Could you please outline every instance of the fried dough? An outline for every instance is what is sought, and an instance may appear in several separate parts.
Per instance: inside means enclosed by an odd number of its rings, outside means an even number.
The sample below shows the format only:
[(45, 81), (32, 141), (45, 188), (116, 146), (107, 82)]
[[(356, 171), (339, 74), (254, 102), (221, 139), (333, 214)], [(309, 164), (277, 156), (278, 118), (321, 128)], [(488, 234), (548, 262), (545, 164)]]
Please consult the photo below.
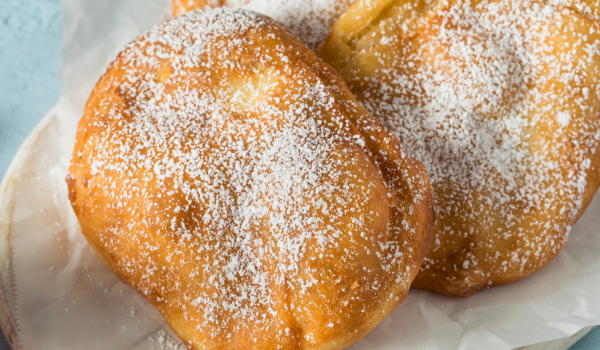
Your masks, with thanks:
[(398, 140), (362, 109), (337, 74), (281, 25), (268, 17), (237, 9), (217, 9), (187, 13), (160, 25), (127, 46), (112, 63), (91, 94), (78, 127), (74, 152), (67, 179), (70, 200), (85, 236), (100, 258), (126, 283), (138, 291), (161, 312), (172, 329), (190, 349), (340, 349), (356, 341), (386, 317), (404, 298), (425, 256), (433, 223), (433, 201), (425, 168), (404, 152)]
[(302, 41), (311, 49), (315, 49), (326, 37), (335, 21), (354, 0), (172, 0), (172, 12), (174, 17), (189, 11), (227, 6), (246, 9), (267, 15), (284, 24)]
[(340, 18), (319, 51), (320, 56), (339, 71), (360, 104), (399, 138), (407, 152), (423, 163), (430, 176), (436, 208), (436, 220), (429, 252), (413, 286), (449, 295), (466, 297), (483, 288), (516, 281), (539, 270), (557, 256), (567, 241), (571, 227), (589, 204), (599, 186), (600, 92), (600, 27), (598, 23), (599, 4), (588, 1), (495, 0), (448, 0), (361, 0), (350, 7)]

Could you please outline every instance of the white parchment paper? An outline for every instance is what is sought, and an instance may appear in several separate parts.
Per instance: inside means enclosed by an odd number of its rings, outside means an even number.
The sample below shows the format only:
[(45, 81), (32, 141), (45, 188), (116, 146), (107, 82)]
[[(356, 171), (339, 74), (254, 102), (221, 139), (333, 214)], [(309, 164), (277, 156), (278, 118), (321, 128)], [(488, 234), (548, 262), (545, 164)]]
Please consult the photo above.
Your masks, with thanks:
[[(110, 62), (124, 45), (170, 15), (170, 0), (63, 0), (64, 38), (62, 79), (63, 87), (60, 102), (38, 128), (40, 135), (26, 154), (13, 212), (13, 264), (17, 301), (17, 318), (21, 348), (26, 350), (47, 349), (145, 349), (178, 348), (179, 344), (158, 312), (132, 289), (121, 283), (95, 255), (79, 231), (77, 222), (68, 202), (64, 179), (71, 154), (76, 126), (92, 87)], [(537, 274), (516, 283), (483, 291), (468, 299), (446, 297), (413, 289), (405, 302), (374, 330), (350, 349), (508, 349), (568, 336), (589, 325), (600, 324), (600, 201), (597, 197), (573, 229), (568, 245), (556, 260)]]

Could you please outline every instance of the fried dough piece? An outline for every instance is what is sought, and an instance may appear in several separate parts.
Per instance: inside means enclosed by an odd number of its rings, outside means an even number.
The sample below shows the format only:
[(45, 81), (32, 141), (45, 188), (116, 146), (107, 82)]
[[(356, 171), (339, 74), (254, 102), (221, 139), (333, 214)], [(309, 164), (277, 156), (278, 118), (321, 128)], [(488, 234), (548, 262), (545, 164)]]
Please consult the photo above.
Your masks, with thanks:
[(326, 37), (337, 18), (356, 0), (172, 0), (172, 8), (173, 16), (177, 16), (186, 12), (194, 10), (221, 7), (226, 6), (246, 9), (267, 15), (284, 24), (302, 41), (311, 49), (315, 49)]
[(550, 262), (566, 244), (571, 227), (589, 204), (599, 186), (600, 90), (600, 27), (597, 22), (599, 6), (590, 1), (454, 0), (364, 0), (354, 4), (340, 18), (320, 50), (320, 56), (338, 70), (359, 102), (398, 137), (407, 151), (425, 165), (431, 180), (436, 208), (436, 220), (429, 252), (413, 286), (448, 295), (466, 297), (483, 288), (516, 281), (537, 271)]
[(76, 143), (68, 176), (69, 196), (83, 233), (99, 256), (121, 279), (145, 296), (161, 313), (190, 349), (341, 349), (363, 336), (403, 301), (427, 251), (433, 219), (432, 195), (424, 167), (405, 153), (397, 139), (362, 109), (344, 84), (342, 79), (280, 24), (267, 17), (242, 10), (220, 9), (187, 13), (160, 25), (126, 47), (118, 56), (95, 87), (78, 128)]
[(172, 13), (173, 17), (175, 17), (190, 11), (201, 9), (214, 8), (224, 6), (225, 0), (172, 0)]

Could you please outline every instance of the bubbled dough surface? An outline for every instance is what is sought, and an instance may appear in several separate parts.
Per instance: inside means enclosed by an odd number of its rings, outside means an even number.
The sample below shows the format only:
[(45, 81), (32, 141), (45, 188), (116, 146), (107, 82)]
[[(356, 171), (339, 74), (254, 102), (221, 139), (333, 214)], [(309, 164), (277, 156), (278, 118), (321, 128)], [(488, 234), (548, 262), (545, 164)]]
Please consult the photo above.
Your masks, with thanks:
[(186, 14), (161, 25), (128, 46), (111, 65), (93, 91), (80, 124), (68, 181), (71, 201), (85, 236), (104, 262), (159, 309), (173, 330), (193, 349), (291, 348), (314, 349), (338, 349), (353, 343), (390, 313), (404, 298), (426, 252), (432, 221), (432, 201), (427, 177), (422, 165), (406, 155), (397, 141), (358, 105), (337, 74), (282, 27), (266, 17), (241, 11), (225, 9)]
[(414, 286), (450, 295), (467, 296), (483, 288), (515, 281), (536, 271), (553, 259), (566, 243), (571, 226), (590, 202), (598, 186), (599, 93), (600, 89), (600, 27), (597, 20), (598, 5), (579, 1), (373, 1), (365, 0), (355, 4), (339, 19), (319, 54), (338, 70), (358, 100), (399, 138), (409, 153), (424, 164), (431, 178), (436, 206), (436, 219), (431, 246)]

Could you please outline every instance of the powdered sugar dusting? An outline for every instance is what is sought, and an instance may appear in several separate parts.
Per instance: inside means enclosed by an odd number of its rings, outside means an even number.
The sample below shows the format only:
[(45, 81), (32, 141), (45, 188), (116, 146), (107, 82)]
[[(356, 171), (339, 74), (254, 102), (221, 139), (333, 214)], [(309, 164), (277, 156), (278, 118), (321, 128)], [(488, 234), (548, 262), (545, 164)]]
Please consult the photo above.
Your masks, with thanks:
[(354, 0), (311, 0), (307, 1), (287, 0), (226, 0), (227, 6), (238, 7), (243, 8), (267, 15), (283, 23), (301, 40), (313, 49), (325, 39), (335, 21)]
[[(248, 339), (267, 348), (299, 343), (320, 344), (339, 332), (345, 337), (361, 331), (366, 322), (353, 323), (379, 309), (382, 304), (398, 304), (416, 272), (421, 243), (401, 234), (416, 231), (405, 219), (402, 226), (389, 226), (392, 196), (362, 136), (340, 110), (329, 89), (297, 56), (297, 49), (289, 45), (287, 29), (266, 17), (236, 9), (219, 9), (187, 13), (156, 28), (128, 46), (114, 62), (87, 104), (68, 181), (82, 187), (71, 195), (85, 235), (103, 249), (116, 272), (143, 293), (166, 315), (171, 327), (187, 341), (209, 347)], [(100, 226), (85, 226), (97, 219), (101, 211)], [(422, 179), (408, 179), (420, 187)]]
[(193, 0), (175, 0), (174, 6), (176, 14), (180, 14), (193, 9), (210, 8), (225, 6), (241, 8), (267, 15), (287, 26), (296, 36), (311, 48), (315, 49), (319, 43), (323, 41), (329, 32), (333, 24), (343, 12), (354, 0), (306, 0), (302, 1), (294, 0), (231, 0), (215, 1)]
[[(597, 173), (596, 151), (600, 137), (599, 103), (600, 85), (600, 28), (597, 22), (598, 6), (581, 1), (458, 1), (397, 1), (368, 28), (347, 43), (355, 55), (337, 66), (359, 101), (398, 136), (408, 152), (424, 164), (430, 176), (436, 200), (436, 223), (432, 245), (417, 281), (440, 279), (442, 284), (461, 286), (444, 292), (468, 295), (486, 285), (505, 283), (537, 270), (557, 254), (566, 241), (571, 226), (593, 195), (598, 184), (590, 174)], [(352, 19), (344, 19), (349, 27)]]

